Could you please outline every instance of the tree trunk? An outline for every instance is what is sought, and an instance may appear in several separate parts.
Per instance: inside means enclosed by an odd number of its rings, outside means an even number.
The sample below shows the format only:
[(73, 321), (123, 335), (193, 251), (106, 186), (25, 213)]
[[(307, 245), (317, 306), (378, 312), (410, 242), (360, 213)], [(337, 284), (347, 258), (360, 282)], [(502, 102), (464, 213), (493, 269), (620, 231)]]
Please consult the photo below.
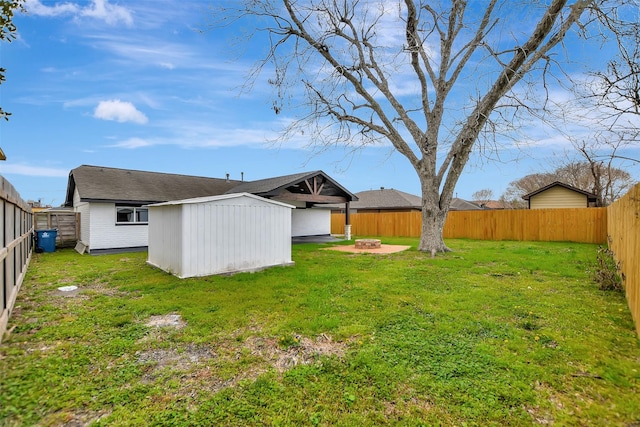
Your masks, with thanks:
[(423, 182), (422, 185), (422, 231), (418, 250), (422, 251), (429, 252), (433, 255), (438, 252), (448, 252), (452, 250), (444, 244), (443, 234), (443, 230), (448, 211), (448, 203), (446, 209), (441, 209), (440, 204), (440, 195), (436, 185), (434, 190), (433, 184), (427, 184)]

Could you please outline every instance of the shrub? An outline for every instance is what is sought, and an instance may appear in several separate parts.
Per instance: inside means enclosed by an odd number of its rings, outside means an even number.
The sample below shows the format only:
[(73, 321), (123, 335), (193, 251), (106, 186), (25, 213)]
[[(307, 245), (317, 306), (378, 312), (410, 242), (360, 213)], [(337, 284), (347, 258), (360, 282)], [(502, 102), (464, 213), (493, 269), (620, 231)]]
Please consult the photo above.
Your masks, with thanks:
[(621, 292), (624, 290), (623, 280), (620, 274), (620, 262), (616, 262), (613, 252), (607, 247), (600, 246), (597, 251), (596, 258), (596, 265), (592, 273), (593, 280), (598, 284), (601, 290), (609, 290)]

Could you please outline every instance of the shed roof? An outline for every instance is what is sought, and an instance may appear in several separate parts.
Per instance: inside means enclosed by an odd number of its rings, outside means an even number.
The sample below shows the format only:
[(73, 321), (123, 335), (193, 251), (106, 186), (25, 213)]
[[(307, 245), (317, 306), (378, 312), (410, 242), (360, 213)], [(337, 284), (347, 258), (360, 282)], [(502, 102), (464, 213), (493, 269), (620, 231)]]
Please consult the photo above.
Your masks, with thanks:
[(540, 188), (521, 197), (523, 198), (521, 199), (528, 200), (532, 197), (553, 187), (559, 186), (567, 189), (587, 196), (588, 200), (596, 200), (596, 194), (591, 193), (561, 182), (556, 180), (555, 182)]
[(129, 203), (152, 203), (222, 194), (231, 188), (238, 185), (241, 181), (173, 174), (122, 169), (88, 165), (82, 165), (72, 170), (69, 176), (65, 206), (72, 206), (74, 192), (77, 188), (81, 201), (103, 201)]
[(175, 200), (159, 203), (149, 205), (150, 207), (171, 206), (189, 204), (194, 204), (212, 202), (242, 198), (249, 198), (263, 202), (288, 208), (295, 209), (295, 206), (280, 202), (268, 199), (248, 193), (230, 193), (232, 194), (227, 194), (194, 198), (179, 200)]

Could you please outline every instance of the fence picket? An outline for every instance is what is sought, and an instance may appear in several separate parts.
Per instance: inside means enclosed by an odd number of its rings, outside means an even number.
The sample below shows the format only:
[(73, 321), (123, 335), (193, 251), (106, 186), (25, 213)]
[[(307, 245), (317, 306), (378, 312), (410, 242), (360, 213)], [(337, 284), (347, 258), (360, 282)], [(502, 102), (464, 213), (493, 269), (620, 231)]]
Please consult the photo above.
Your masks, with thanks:
[(0, 176), (0, 199), (1, 205), (0, 214), (3, 224), (0, 231), (2, 247), (0, 249), (0, 297), (0, 343), (4, 335), (18, 293), (26, 273), (32, 252), (33, 216), (31, 210), (8, 181)]

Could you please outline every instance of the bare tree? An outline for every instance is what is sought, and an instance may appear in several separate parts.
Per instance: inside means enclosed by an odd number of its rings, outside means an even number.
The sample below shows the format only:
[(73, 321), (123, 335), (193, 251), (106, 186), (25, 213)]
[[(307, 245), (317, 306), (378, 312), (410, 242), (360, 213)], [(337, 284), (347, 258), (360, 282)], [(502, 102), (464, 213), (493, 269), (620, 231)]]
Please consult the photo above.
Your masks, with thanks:
[[(586, 182), (583, 188), (589, 188), (597, 199), (597, 206), (606, 206), (612, 203), (631, 189), (635, 183), (630, 174), (622, 169), (614, 167), (613, 163), (618, 158), (617, 154), (618, 145), (609, 141), (598, 141), (594, 144), (590, 145), (583, 140), (580, 144), (575, 144), (579, 154), (584, 161), (571, 163), (568, 165), (578, 165), (583, 174), (587, 173)], [(603, 156), (599, 154), (603, 147), (609, 148), (608, 153)]]
[(472, 194), (472, 198), (475, 202), (479, 202), (481, 205), (485, 205), (490, 201), (493, 199), (493, 190), (489, 189), (482, 189), (477, 191)]
[[(619, 10), (611, 8), (608, 14), (600, 14), (600, 22), (609, 30), (608, 35), (613, 37), (615, 48), (616, 53), (607, 63), (605, 69), (588, 73), (589, 79), (575, 81), (574, 91), (577, 98), (562, 104), (563, 115), (577, 124), (586, 117), (590, 136), (586, 138), (568, 133), (567, 138), (576, 150), (578, 160), (573, 159), (569, 161), (579, 163), (585, 161), (591, 165), (591, 173), (595, 187), (592, 192), (603, 197), (599, 201), (606, 205), (619, 196), (614, 189), (607, 185), (611, 182), (617, 182), (615, 178), (600, 179), (599, 175), (608, 175), (610, 171), (625, 169), (627, 165), (640, 163), (640, 159), (629, 150), (637, 145), (640, 138), (640, 23), (638, 19), (638, 11), (640, 4), (637, 0), (623, 1)], [(598, 188), (602, 181), (604, 188)]]
[[(422, 194), (422, 229), (419, 250), (432, 252), (449, 250), (442, 239), (442, 231), (456, 184), (478, 140), (491, 140), (500, 129), (500, 123), (511, 123), (515, 114), (530, 107), (531, 98), (515, 87), (524, 79), (546, 87), (547, 78), (560, 65), (554, 50), (573, 27), (584, 28), (583, 14), (590, 20), (596, 15), (584, 11), (597, 7), (600, 2), (592, 0), (552, 0), (548, 2), (521, 2), (515, 10), (512, 1), (489, 0), (485, 2), (408, 0), (246, 0), (241, 7), (234, 5), (216, 13), (223, 24), (248, 17), (256, 31), (250, 35), (267, 41), (269, 48), (254, 70), (253, 77), (268, 69), (274, 75), (268, 80), (274, 87), (274, 111), (281, 114), (294, 100), (303, 99), (304, 115), (293, 122), (283, 135), (290, 137), (303, 131), (313, 139), (313, 144), (349, 144), (353, 146), (390, 142), (395, 149), (406, 157), (419, 177)], [(526, 10), (527, 26), (503, 19), (505, 12)]]
[(590, 98), (595, 98), (596, 104), (607, 108), (610, 114), (618, 118), (630, 115), (640, 115), (640, 24), (636, 13), (626, 20), (617, 14), (607, 17), (603, 20), (608, 27), (612, 29), (611, 34), (615, 36), (618, 49), (617, 55), (608, 62), (606, 70), (592, 73), (596, 78), (596, 83), (588, 86)]
[(505, 201), (511, 208), (525, 208), (527, 205), (521, 197), (547, 185), (559, 180), (557, 177), (549, 173), (533, 173), (525, 176), (517, 180), (511, 182), (501, 197), (501, 200)]
[[(23, 11), (23, 4), (24, 0), (0, 0), (0, 43), (5, 41), (10, 42), (15, 39), (17, 29), (13, 21), (14, 11)], [(7, 120), (11, 113), (6, 112), (0, 106), (0, 118)], [(6, 69), (0, 67), (0, 85), (5, 81), (5, 75)]]

